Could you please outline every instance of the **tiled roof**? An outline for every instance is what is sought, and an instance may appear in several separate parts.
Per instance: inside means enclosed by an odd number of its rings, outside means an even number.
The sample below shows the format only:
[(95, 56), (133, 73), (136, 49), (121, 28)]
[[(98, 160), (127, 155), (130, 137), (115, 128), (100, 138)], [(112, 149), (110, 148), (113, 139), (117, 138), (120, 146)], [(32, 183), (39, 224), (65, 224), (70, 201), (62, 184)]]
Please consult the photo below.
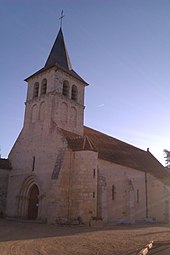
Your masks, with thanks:
[(4, 159), (0, 158), (0, 169), (6, 169), (10, 170), (11, 169), (11, 165), (8, 159)]
[(84, 130), (85, 135), (89, 137), (92, 140), (96, 147), (99, 154), (99, 158), (130, 167), (141, 170), (146, 171), (151, 168), (151, 166), (155, 165), (155, 160), (156, 162), (156, 166), (162, 167), (162, 165), (154, 158), (150, 152), (142, 150), (136, 147), (117, 139), (100, 132), (87, 127), (85, 127)]
[[(165, 183), (166, 184), (170, 185), (170, 175), (166, 169), (163, 166), (149, 151), (145, 151), (129, 144), (117, 139), (95, 130), (84, 126), (84, 137), (81, 137), (66, 131), (63, 132), (68, 142), (69, 147), (74, 151), (85, 150), (89, 150), (98, 151), (98, 158), (105, 160), (121, 165), (139, 170), (144, 172), (148, 172)], [(83, 148), (83, 142), (86, 137), (92, 146), (88, 146)]]

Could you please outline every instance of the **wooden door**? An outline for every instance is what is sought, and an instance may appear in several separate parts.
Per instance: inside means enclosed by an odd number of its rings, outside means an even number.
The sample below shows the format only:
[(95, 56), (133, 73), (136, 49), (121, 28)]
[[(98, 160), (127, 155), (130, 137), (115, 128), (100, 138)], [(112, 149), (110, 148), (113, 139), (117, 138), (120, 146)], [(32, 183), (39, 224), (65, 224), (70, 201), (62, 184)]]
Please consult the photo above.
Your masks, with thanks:
[(38, 200), (39, 192), (38, 187), (34, 184), (31, 188), (29, 192), (28, 210), (28, 219), (32, 220), (36, 220), (36, 219), (38, 215), (38, 206), (39, 198)]

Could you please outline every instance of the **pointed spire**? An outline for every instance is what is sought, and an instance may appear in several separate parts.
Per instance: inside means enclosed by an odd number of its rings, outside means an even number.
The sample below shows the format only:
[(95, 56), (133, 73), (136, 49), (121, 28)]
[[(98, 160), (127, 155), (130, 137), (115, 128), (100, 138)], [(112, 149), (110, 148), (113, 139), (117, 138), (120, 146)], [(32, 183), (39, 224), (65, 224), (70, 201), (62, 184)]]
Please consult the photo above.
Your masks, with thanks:
[(56, 39), (50, 53), (45, 64), (45, 66), (38, 71), (32, 75), (25, 79), (25, 81), (28, 81), (28, 79), (52, 67), (56, 67), (55, 66), (62, 69), (66, 72), (82, 82), (87, 86), (89, 84), (83, 80), (72, 68), (72, 67), (68, 53), (66, 48), (62, 31), (62, 30), (61, 26)]
[(54, 66), (56, 65), (67, 70), (72, 70), (72, 68), (68, 53), (66, 48), (62, 31), (61, 27), (56, 38), (56, 39), (49, 55), (44, 67), (46, 67), (44, 68)]

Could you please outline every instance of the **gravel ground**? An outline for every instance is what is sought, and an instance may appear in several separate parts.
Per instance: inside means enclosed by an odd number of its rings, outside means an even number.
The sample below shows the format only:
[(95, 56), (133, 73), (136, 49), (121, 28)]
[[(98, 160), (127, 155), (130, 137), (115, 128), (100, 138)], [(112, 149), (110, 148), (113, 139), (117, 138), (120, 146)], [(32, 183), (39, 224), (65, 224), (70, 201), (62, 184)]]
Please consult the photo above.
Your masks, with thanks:
[(134, 255), (151, 240), (158, 241), (170, 241), (170, 225), (150, 224), (151, 225), (107, 226), (103, 227), (71, 226), (60, 226), (34, 223), (0, 220), (0, 255), (74, 255)]

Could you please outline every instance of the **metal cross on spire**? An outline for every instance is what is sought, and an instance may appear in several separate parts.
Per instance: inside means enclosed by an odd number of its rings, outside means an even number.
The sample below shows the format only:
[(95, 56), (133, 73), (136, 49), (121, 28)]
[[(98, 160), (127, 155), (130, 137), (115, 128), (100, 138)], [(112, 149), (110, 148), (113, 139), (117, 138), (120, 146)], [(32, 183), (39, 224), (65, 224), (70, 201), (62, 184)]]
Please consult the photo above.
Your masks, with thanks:
[(60, 21), (60, 28), (62, 28), (62, 20), (64, 17), (64, 13), (62, 9), (61, 14), (61, 15), (59, 19)]

